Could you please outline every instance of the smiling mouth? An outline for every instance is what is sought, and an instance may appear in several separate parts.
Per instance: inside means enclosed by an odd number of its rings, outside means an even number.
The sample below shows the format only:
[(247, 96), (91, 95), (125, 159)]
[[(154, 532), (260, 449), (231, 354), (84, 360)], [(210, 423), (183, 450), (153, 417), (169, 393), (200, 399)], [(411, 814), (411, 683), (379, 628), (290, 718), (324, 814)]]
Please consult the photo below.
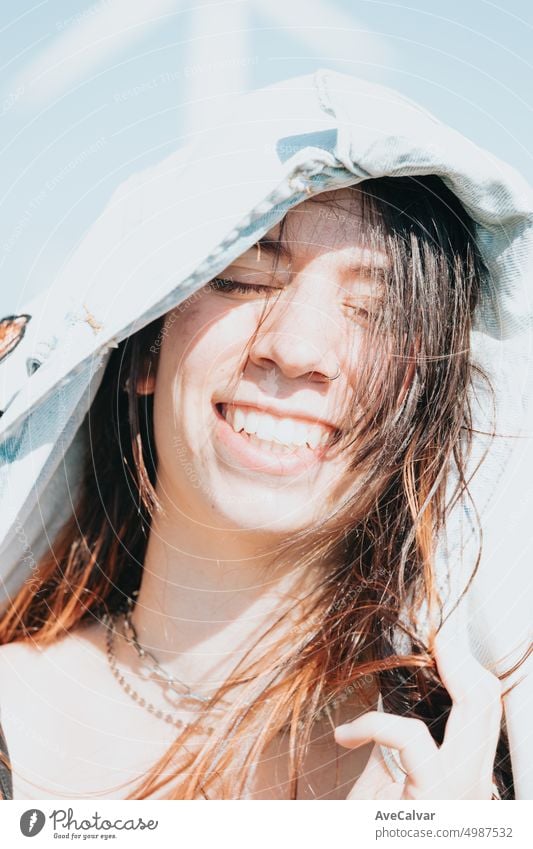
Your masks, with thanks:
[(338, 430), (322, 423), (280, 417), (250, 406), (241, 406), (220, 402), (215, 404), (218, 414), (225, 420), (235, 433), (241, 436), (248, 442), (278, 455), (311, 452), (321, 454), (330, 443), (333, 436), (341, 434)]

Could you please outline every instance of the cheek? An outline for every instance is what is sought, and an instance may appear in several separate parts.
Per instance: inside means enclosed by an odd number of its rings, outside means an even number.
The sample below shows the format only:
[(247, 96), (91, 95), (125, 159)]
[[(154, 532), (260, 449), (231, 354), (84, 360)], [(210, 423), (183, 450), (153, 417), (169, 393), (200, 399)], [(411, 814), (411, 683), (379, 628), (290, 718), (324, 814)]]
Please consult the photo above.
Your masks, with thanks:
[(154, 422), (155, 440), (159, 463), (158, 467), (161, 474), (166, 469), (169, 476), (174, 473), (176, 457), (187, 456), (199, 450), (198, 435), (212, 418), (211, 402), (214, 393), (224, 393), (240, 369), (242, 354), (257, 325), (256, 311), (242, 305), (229, 304), (221, 299), (208, 296), (201, 302), (167, 316), (159, 357), (154, 397)]
[(213, 294), (206, 294), (196, 303), (184, 304), (181, 311), (177, 309), (167, 316), (163, 332), (163, 340), (160, 352), (156, 385), (156, 401), (164, 395), (167, 399), (177, 392), (193, 389), (197, 392), (205, 388), (210, 391), (214, 388), (220, 389), (220, 381), (231, 377), (239, 370), (242, 356), (258, 324), (258, 310), (251, 304), (232, 304)]
[(207, 294), (201, 303), (187, 309), (175, 321), (163, 347), (171, 347), (175, 366), (188, 372), (192, 370), (203, 369), (204, 379), (212, 371), (228, 373), (233, 368), (238, 368), (240, 358), (258, 325), (259, 315), (256, 305), (231, 303), (214, 294)]
[(191, 344), (192, 340), (197, 336), (204, 321), (203, 316), (203, 312), (200, 305), (189, 304), (187, 302), (166, 317), (164, 331), (163, 356), (170, 348), (173, 353), (180, 352), (182, 355)]

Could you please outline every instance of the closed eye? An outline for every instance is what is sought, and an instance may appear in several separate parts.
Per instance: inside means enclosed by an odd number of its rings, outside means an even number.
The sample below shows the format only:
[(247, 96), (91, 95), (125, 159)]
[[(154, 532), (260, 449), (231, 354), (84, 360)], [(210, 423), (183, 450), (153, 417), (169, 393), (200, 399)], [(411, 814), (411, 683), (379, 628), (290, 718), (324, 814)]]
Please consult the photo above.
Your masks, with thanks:
[(356, 317), (362, 319), (360, 320), (368, 321), (371, 315), (369, 311), (361, 307), (353, 306), (349, 308)]
[[(249, 283), (244, 283), (229, 278), (219, 277), (215, 277), (206, 285), (213, 291), (229, 294), (235, 294), (248, 295), (252, 294), (265, 295), (270, 295), (274, 292), (281, 292), (284, 287), (280, 287)], [(372, 319), (376, 317), (378, 311), (379, 305), (374, 298), (367, 298), (363, 300), (363, 304), (351, 304), (349, 303), (345, 305), (349, 312), (351, 318), (361, 323), (369, 324)]]
[(357, 321), (368, 325), (378, 317), (380, 310), (380, 304), (378, 303), (372, 302), (372, 304), (363, 305), (359, 304), (346, 304), (346, 307), (349, 311), (351, 317)]
[(215, 277), (208, 284), (211, 289), (215, 291), (230, 293), (248, 294), (252, 292), (259, 294), (265, 294), (274, 291), (281, 291), (281, 287), (275, 287), (257, 284), (246, 284), (226, 278)]

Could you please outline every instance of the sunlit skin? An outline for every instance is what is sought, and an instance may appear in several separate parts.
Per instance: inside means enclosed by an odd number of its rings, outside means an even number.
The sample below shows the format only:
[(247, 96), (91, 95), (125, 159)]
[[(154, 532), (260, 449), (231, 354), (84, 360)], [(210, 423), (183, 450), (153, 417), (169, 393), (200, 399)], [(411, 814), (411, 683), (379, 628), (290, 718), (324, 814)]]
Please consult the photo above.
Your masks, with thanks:
[(452, 699), (452, 707), (446, 726), (445, 736), (440, 748), (435, 742), (426, 724), (421, 720), (373, 711), (365, 713), (350, 723), (335, 728), (335, 740), (345, 748), (355, 748), (374, 741), (398, 750), (405, 777), (404, 783), (385, 780), (376, 788), (374, 773), (377, 754), (374, 750), (364, 770), (348, 795), (349, 799), (387, 798), (410, 799), (490, 799), (492, 791), (492, 773), (500, 731), (502, 712), (501, 684), (498, 678), (483, 667), (472, 655), (462, 630), (451, 617), (440, 630), (434, 642), (434, 653), (439, 674)]
[[(361, 266), (369, 257), (357, 243), (358, 210), (352, 198), (350, 218), (344, 212), (310, 201), (289, 212), (285, 244), (292, 259), (280, 257), (274, 278), (272, 256), (255, 246), (218, 275), (246, 286), (246, 293), (205, 290), (176, 315), (167, 316), (167, 332), (161, 350), (155, 394), (155, 422), (160, 490), (194, 522), (200, 522), (203, 529), (240, 529), (241, 544), (256, 546), (273, 535), (308, 526), (335, 506), (343, 491), (344, 456), (331, 456), (299, 474), (282, 475), (252, 470), (227, 451), (214, 433), (213, 401), (230, 401), (229, 381), (241, 372), (243, 354), (260, 318), (266, 294), (252, 290), (252, 285), (276, 289), (276, 302), (269, 305), (270, 312), (249, 352), (249, 358), (236, 390), (236, 400), (303, 416), (311, 425), (322, 419), (337, 427), (357, 379), (358, 351), (364, 330), (365, 313), (377, 289)], [(275, 238), (279, 227), (273, 227), (266, 237)], [(340, 193), (348, 210), (349, 195)], [(327, 380), (340, 371), (337, 380)]]
[[(365, 255), (360, 246), (360, 214), (354, 197), (345, 190), (334, 193), (339, 208), (309, 200), (289, 213), (283, 243), (292, 255), (280, 257), (278, 271), (273, 277), (271, 255), (255, 247), (218, 275), (237, 283), (276, 286), (281, 291), (245, 356), (262, 312), (264, 291), (223, 292), (209, 285), (167, 316), (163, 334), (153, 343), (158, 357), (129, 391), (154, 395), (154, 426), (157, 455), (157, 492), (164, 511), (153, 514), (133, 621), (142, 647), (152, 652), (165, 670), (205, 696), (230, 677), (257, 639), (263, 667), (276, 661), (266, 632), (289, 607), (304, 604), (305, 591), (322, 580), (330, 564), (316, 561), (299, 572), (274, 556), (273, 545), (292, 531), (305, 528), (334, 511), (348, 487), (347, 455), (332, 450), (298, 473), (258, 470), (238, 447), (246, 437), (232, 435), (213, 404), (228, 399), (236, 376), (235, 399), (275, 406), (337, 426), (355, 397), (369, 316), (382, 294), (364, 269), (370, 259), (378, 269), (386, 257)], [(133, 781), (175, 742), (175, 728), (139, 707), (108, 672), (105, 629), (96, 621), (93, 628), (77, 629), (45, 649), (46, 659), (22, 641), (3, 646), (0, 658), (2, 718), (15, 762), (15, 798), (43, 799), (41, 784), (83, 797), (123, 780)], [(454, 703), (440, 749), (422, 721), (378, 712), (372, 679), (369, 683), (370, 701), (363, 704), (358, 690), (335, 714), (336, 731), (326, 718), (315, 724), (302, 769), (302, 798), (370, 799), (375, 798), (438, 799), (490, 798), (492, 772), (501, 719), (501, 689), (498, 679), (483, 668), (459, 639), (462, 630), (451, 623), (438, 636), (433, 649), (439, 673)], [(288, 798), (286, 741), (277, 736), (254, 765), (254, 795), (260, 798)], [(132, 684), (150, 704), (166, 706), (160, 682), (144, 675)], [(398, 750), (406, 780), (392, 780), (376, 742)], [(127, 677), (139, 671), (125, 640), (116, 640), (116, 661)], [(300, 637), (286, 619), (272, 642)], [(185, 721), (187, 708), (180, 702), (174, 711)], [(42, 720), (34, 733), (36, 703)], [(408, 388), (411, 372), (407, 367), (402, 390)], [(51, 692), (60, 694), (56, 701), (41, 696)], [(126, 790), (110, 788), (121, 799)], [(22, 680), (28, 697), (20, 699)], [(47, 728), (46, 744), (38, 728)], [(266, 235), (276, 239), (277, 226)], [(238, 699), (238, 685), (229, 694)], [(306, 633), (312, 625), (304, 615)]]
[[(304, 577), (278, 570), (268, 548), (289, 532), (310, 526), (336, 508), (349, 484), (346, 455), (333, 451), (297, 474), (277, 474), (252, 468), (223, 441), (214, 403), (229, 401), (231, 381), (242, 373), (236, 387), (235, 400), (272, 408), (338, 426), (358, 377), (358, 354), (364, 339), (366, 314), (380, 293), (364, 269), (369, 260), (358, 239), (359, 210), (351, 193), (344, 189), (334, 193), (344, 212), (309, 200), (289, 212), (284, 244), (291, 256), (280, 257), (276, 275), (272, 275), (272, 256), (255, 246), (217, 276), (245, 285), (264, 285), (281, 289), (245, 358), (243, 354), (258, 325), (266, 295), (258, 291), (227, 292), (208, 286), (167, 317), (155, 373), (150, 370), (136, 388), (139, 393), (154, 393), (154, 427), (158, 461), (156, 490), (165, 510), (153, 519), (144, 565), (142, 582), (134, 618), (142, 644), (153, 648), (161, 662), (193, 686), (213, 688), (230, 674), (253, 636), (267, 629), (284, 603), (317, 577), (311, 572)], [(369, 712), (335, 735), (336, 743), (352, 749), (374, 740), (399, 748), (408, 778), (404, 786), (382, 781), (379, 789), (370, 786), (367, 770), (347, 798), (368, 798), (371, 793), (408, 798), (490, 798), (490, 780), (501, 706), (499, 682), (475, 661), (465, 646), (455, 646), (453, 633), (436, 645), (437, 665), (454, 701), (446, 747), (439, 750), (419, 721)], [(484, 683), (477, 693), (464, 685), (469, 676)], [(451, 766), (454, 758), (464, 766), (459, 773)], [(386, 263), (386, 256), (373, 256), (374, 264)], [(276, 239), (277, 225), (266, 236)]]
[[(346, 458), (332, 452), (308, 472), (282, 476), (253, 471), (228, 454), (217, 433), (216, 401), (229, 400), (231, 380), (245, 368), (234, 397), (277, 406), (305, 415), (313, 425), (318, 418), (337, 424), (357, 373), (357, 351), (364, 334), (360, 312), (373, 294), (368, 275), (358, 267), (369, 258), (362, 255), (357, 243), (358, 210), (348, 192), (338, 193), (335, 199), (346, 207), (336, 213), (330, 207), (308, 201), (290, 212), (286, 235), (292, 255), (291, 263), (281, 258), (276, 276), (272, 277), (272, 257), (254, 247), (218, 276), (284, 288), (244, 361), (244, 352), (258, 324), (265, 298), (264, 293), (226, 294), (206, 286), (200, 294), (167, 316), (155, 373), (149, 371), (136, 388), (139, 393), (154, 393), (154, 429), (157, 452), (157, 492), (164, 509), (152, 521), (134, 620), (145, 645), (150, 645), (189, 682), (223, 682), (247, 645), (277, 618), (281, 607), (315, 582), (326, 565), (318, 563), (303, 576), (282, 568), (270, 548), (290, 531), (306, 527), (332, 509), (346, 485)], [(276, 226), (266, 235), (275, 238)], [(337, 380), (327, 380), (341, 369)]]

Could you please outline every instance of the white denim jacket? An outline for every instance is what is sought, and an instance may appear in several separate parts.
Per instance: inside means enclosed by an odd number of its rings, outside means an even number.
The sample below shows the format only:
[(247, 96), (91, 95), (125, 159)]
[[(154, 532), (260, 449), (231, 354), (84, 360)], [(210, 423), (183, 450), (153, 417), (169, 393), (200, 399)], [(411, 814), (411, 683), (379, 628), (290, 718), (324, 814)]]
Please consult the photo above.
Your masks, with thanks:
[[(127, 336), (179, 304), (251, 246), (293, 206), (322, 191), (353, 185), (369, 177), (436, 174), (454, 191), (476, 223), (478, 242), (490, 271), (491, 283), (478, 309), (472, 340), (473, 354), (488, 372), (497, 391), (499, 433), (470, 486), (483, 524), (484, 552), (478, 575), (456, 611), (457, 627), (465, 629), (476, 657), (495, 672), (509, 667), (531, 641), (531, 522), (533, 495), (526, 471), (533, 452), (528, 427), (532, 353), (533, 201), (531, 190), (518, 173), (397, 92), (327, 69), (318, 69), (314, 74), (293, 78), (236, 98), (223, 116), (166, 159), (122, 182), (55, 280), (27, 304), (3, 284), (0, 290), (0, 535), (0, 602), (4, 605), (32, 573), (49, 540), (70, 515), (80, 472), (80, 451), (85, 432), (80, 427), (99, 384), (111, 349)], [(469, 506), (458, 504), (439, 549), (436, 580), (449, 610), (466, 584), (473, 568), (477, 539)], [(533, 798), (533, 739), (528, 721), (533, 705), (533, 675), (531, 671), (505, 702), (517, 798)], [(479, 431), (491, 420), (482, 394), (475, 409)], [(472, 469), (488, 444), (486, 435), (477, 435)], [(427, 627), (427, 610), (418, 615), (421, 632)]]

